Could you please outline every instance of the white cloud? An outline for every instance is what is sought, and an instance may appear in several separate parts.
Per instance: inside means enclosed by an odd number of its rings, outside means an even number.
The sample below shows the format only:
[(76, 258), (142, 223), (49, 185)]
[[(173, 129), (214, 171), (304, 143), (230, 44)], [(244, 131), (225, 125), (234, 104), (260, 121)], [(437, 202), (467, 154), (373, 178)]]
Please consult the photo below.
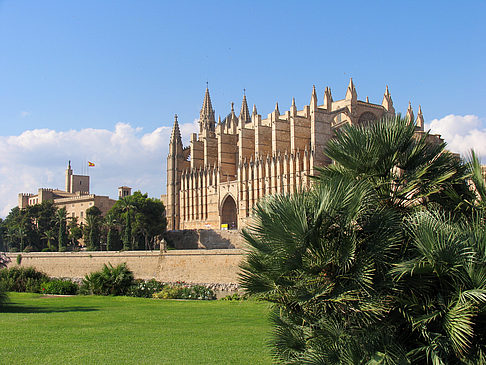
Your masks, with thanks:
[(20, 117), (23, 118), (25, 118), (31, 115), (31, 113), (27, 111), (21, 111), (20, 113)]
[[(118, 186), (127, 185), (134, 189), (149, 193), (149, 196), (158, 197), (166, 191), (166, 159), (172, 127), (163, 126), (144, 134), (141, 128), (125, 123), (116, 123), (114, 130), (88, 128), (61, 132), (47, 129), (28, 130), (17, 136), (0, 136), (0, 217), (5, 217), (13, 206), (17, 206), (17, 196), (19, 192), (36, 192), (39, 187), (59, 188), (64, 190), (64, 173), (68, 160), (70, 160), (75, 174), (82, 174), (88, 171), (91, 177), (91, 192), (100, 195), (108, 195), (115, 199)], [(191, 123), (181, 124), (180, 128), (184, 143), (187, 144), (191, 133), (197, 132), (197, 121)], [(87, 170), (87, 160), (95, 162), (96, 166)]]
[(484, 120), (474, 115), (467, 115), (463, 116), (450, 114), (440, 119), (433, 119), (430, 123), (425, 125), (425, 130), (430, 129), (432, 133), (440, 134), (448, 144), (448, 149), (453, 152), (457, 152), (464, 156), (467, 156), (470, 150), (474, 149), (477, 154), (482, 158), (483, 163), (485, 163), (486, 153), (486, 124)]

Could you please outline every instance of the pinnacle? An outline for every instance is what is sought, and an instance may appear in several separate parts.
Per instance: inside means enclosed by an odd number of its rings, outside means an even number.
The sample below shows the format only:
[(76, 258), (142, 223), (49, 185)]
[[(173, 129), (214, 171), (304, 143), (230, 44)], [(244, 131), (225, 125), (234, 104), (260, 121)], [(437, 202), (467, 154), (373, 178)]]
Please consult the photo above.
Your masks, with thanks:
[(257, 109), (255, 103), (253, 106), (253, 110), (252, 114), (255, 115), (257, 115)]
[(200, 119), (201, 121), (206, 120), (209, 122), (215, 122), (214, 111), (212, 107), (212, 105), (209, 90), (207, 86), (205, 93), (203, 104), (203, 105), (200, 112)]
[(241, 109), (239, 118), (243, 123), (247, 123), (251, 121), (251, 119), (247, 103), (246, 96), (245, 94), (243, 97)]
[(352, 92), (354, 88), (355, 90), (355, 88), (352, 78), (350, 78), (350, 81), (348, 87)]
[(175, 114), (174, 118), (174, 122), (171, 137), (171, 142), (174, 141), (179, 142), (177, 141), (181, 141), (182, 144), (180, 129), (179, 127), (177, 114)]

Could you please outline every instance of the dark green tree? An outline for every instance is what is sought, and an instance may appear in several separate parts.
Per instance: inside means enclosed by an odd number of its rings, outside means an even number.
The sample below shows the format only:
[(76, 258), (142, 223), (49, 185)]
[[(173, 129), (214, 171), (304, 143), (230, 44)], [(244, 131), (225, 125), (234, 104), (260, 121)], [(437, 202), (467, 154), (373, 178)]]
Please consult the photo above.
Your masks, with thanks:
[(153, 249), (155, 237), (163, 233), (166, 229), (165, 208), (160, 200), (149, 198), (147, 194), (143, 194), (139, 191), (135, 191), (133, 195), (119, 199), (115, 204), (110, 211), (113, 215), (115, 219), (122, 227), (123, 235), (122, 239), (123, 245), (123, 249)]
[(70, 217), (68, 221), (68, 239), (70, 243), (73, 250), (77, 248), (79, 243), (78, 244), (79, 239), (81, 239), (83, 235), (83, 233), (82, 228), (78, 225), (77, 221), (77, 217)]
[(106, 231), (106, 239), (107, 251), (116, 250), (120, 250), (123, 246), (120, 238), (118, 226), (119, 226), (118, 222), (113, 212), (108, 212), (104, 219), (104, 224)]
[(101, 241), (101, 232), (103, 217), (102, 219), (101, 211), (96, 207), (94, 206), (86, 210), (86, 218), (84, 228), (84, 236), (86, 245), (88, 250), (93, 251), (101, 249), (100, 245)]

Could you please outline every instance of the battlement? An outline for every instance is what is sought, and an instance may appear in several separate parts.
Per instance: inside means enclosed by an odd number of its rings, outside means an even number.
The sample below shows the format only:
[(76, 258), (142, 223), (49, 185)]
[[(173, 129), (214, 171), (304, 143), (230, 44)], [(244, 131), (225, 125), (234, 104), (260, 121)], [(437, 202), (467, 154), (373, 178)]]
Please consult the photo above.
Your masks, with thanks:
[(63, 203), (68, 203), (74, 201), (91, 200), (95, 198), (97, 196), (94, 194), (88, 194), (84, 195), (80, 195), (78, 196), (76, 195), (71, 197), (61, 198), (55, 199), (54, 203), (56, 204)]

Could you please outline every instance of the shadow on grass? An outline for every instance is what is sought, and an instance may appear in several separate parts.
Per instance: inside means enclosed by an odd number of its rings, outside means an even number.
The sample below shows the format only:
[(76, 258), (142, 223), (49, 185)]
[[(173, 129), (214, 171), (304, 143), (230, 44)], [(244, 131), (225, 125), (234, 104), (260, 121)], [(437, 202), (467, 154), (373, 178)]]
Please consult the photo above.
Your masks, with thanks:
[(51, 307), (43, 306), (39, 307), (33, 306), (20, 305), (13, 303), (7, 303), (3, 305), (5, 306), (0, 307), (0, 313), (52, 313), (75, 312), (87, 312), (96, 311), (100, 309), (95, 308), (79, 306), (59, 307)]

